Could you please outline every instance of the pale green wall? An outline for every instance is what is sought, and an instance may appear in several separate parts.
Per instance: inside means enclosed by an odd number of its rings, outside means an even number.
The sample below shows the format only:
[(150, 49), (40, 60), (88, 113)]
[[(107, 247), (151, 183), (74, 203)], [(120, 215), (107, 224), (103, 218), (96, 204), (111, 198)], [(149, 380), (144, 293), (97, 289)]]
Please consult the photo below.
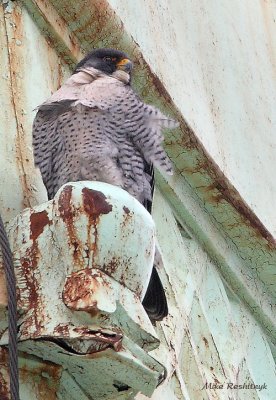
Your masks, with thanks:
[[(0, 205), (5, 220), (9, 220), (25, 207), (42, 202), (46, 196), (38, 173), (34, 169), (31, 151), (31, 124), (34, 114), (32, 110), (63, 82), (70, 70), (61, 55), (73, 62), (80, 57), (82, 50), (101, 45), (119, 47), (138, 55), (135, 83), (141, 94), (156, 104), (165, 105), (168, 99), (155, 91), (152, 81), (148, 77), (145, 63), (139, 59), (139, 49), (152, 70), (157, 74), (180, 111), (180, 115), (191, 124), (194, 135), (198, 137), (219, 166), (271, 232), (275, 229), (274, 204), (276, 193), (273, 173), (275, 141), (271, 125), (276, 112), (272, 108), (274, 92), (273, 79), (273, 35), (269, 33), (272, 28), (273, 2), (254, 1), (249, 4), (238, 2), (156, 1), (89, 1), (83, 2), (49, 1), (47, 7), (40, 1), (25, 0), (32, 18), (20, 2), (9, 2), (7, 8), (0, 7), (1, 29), (1, 63), (4, 67), (0, 77), (1, 90), (0, 127), (1, 140), (0, 153), (1, 188)], [(272, 400), (276, 392), (275, 366), (271, 351), (275, 352), (275, 319), (273, 291), (275, 295), (275, 248), (253, 229), (244, 216), (239, 220), (236, 214), (232, 215), (228, 204), (214, 204), (212, 188), (193, 188), (186, 179), (189, 173), (196, 176), (193, 170), (183, 169), (168, 181), (157, 174), (158, 189), (154, 203), (154, 215), (165, 266), (160, 272), (168, 294), (170, 313), (169, 318), (155, 328), (163, 344), (153, 355), (168, 368), (168, 378), (152, 398), (157, 400), (258, 399)], [(43, 385), (51, 394), (68, 398), (89, 398), (77, 390), (68, 376), (60, 371), (56, 374), (47, 366), (47, 378), (43, 378)], [(34, 362), (27, 359), (20, 360), (24, 368), (22, 400), (40, 398), (37, 383), (41, 376), (31, 372)], [(267, 384), (267, 390), (258, 391), (200, 390), (206, 381), (213, 383), (216, 379), (222, 382)], [(203, 163), (199, 170), (209, 171), (209, 165)], [(202, 202), (199, 198), (200, 189), (207, 195)], [(60, 379), (63, 385), (57, 390), (55, 379)], [(167, 112), (176, 112), (174, 106), (169, 105)], [(194, 148), (186, 153), (193, 160)], [(182, 155), (174, 154), (176, 165)], [(112, 14), (108, 2), (119, 15)], [(124, 25), (117, 23), (121, 17)], [(43, 16), (37, 13), (37, 6)]]
[(276, 186), (273, 172), (276, 167), (276, 138), (275, 134), (276, 118), (276, 84), (275, 80), (276, 68), (276, 39), (275, 28), (276, 8), (275, 1), (255, 0), (190, 1), (176, 0), (141, 0), (137, 1), (111, 0), (109, 2), (124, 23), (126, 29), (138, 44), (145, 58), (155, 73), (159, 76), (172, 97), (176, 105), (215, 161), (241, 194), (244, 199), (272, 233), (276, 235)]

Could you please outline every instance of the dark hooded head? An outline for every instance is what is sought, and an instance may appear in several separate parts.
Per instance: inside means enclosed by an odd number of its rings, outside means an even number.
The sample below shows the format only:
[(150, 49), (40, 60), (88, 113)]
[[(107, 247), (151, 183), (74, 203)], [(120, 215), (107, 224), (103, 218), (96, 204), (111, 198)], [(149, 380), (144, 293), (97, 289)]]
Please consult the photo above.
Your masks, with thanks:
[(92, 67), (105, 73), (110, 75), (117, 70), (122, 70), (130, 74), (132, 69), (133, 64), (129, 59), (126, 53), (118, 50), (112, 49), (108, 49), (104, 48), (102, 49), (98, 49), (94, 50), (87, 54), (85, 58), (78, 63), (74, 71), (76, 73), (86, 68)]

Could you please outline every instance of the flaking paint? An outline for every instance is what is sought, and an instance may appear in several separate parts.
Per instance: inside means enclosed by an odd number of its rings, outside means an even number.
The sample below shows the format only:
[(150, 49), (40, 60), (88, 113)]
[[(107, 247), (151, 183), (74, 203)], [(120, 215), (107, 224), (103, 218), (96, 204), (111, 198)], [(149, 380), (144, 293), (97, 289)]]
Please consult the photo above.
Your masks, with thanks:
[[(227, 147), (222, 133), (215, 141), (208, 124), (201, 130), (200, 125), (207, 121), (203, 106), (200, 111), (195, 105), (199, 99), (204, 102), (202, 91), (192, 90), (188, 99), (184, 90), (179, 99), (166, 68), (170, 67), (166, 60), (162, 35), (169, 35), (172, 42), (177, 24), (171, 24), (171, 29), (151, 35), (158, 44), (154, 53), (140, 35), (147, 29), (140, 30), (140, 22), (147, 15), (157, 19), (170, 17), (181, 4), (176, 1), (169, 7), (166, 1), (141, 3), (137, 5), (142, 19), (136, 18), (131, 10), (118, 1), (71, 2), (58, 0), (49, 2), (23, 0), (33, 17), (35, 24), (18, 2), (11, 2), (1, 10), (1, 18), (7, 31), (0, 37), (5, 38), (2, 48), (7, 73), (2, 76), (5, 109), (11, 110), (12, 119), (2, 115), (4, 131), (10, 134), (5, 140), (6, 160), (19, 158), (18, 163), (3, 164), (5, 193), (1, 194), (5, 220), (10, 220), (33, 198), (29, 194), (35, 178), (35, 203), (41, 203), (45, 193), (28, 153), (29, 167), (23, 165), (26, 146), (30, 146), (31, 109), (45, 99), (63, 81), (69, 70), (84, 50), (90, 50), (92, 37), (94, 46), (112, 46), (122, 48), (133, 55), (137, 66), (134, 82), (143, 98), (174, 114), (181, 123), (181, 130), (166, 139), (166, 147), (177, 168), (177, 174), (168, 180), (157, 174), (157, 183), (163, 193), (157, 192), (155, 200), (155, 217), (161, 249), (165, 259), (165, 268), (160, 271), (169, 297), (170, 315), (163, 324), (156, 326), (164, 347), (154, 352), (157, 359), (168, 368), (167, 381), (155, 391), (153, 398), (168, 399), (229, 398), (248, 399), (248, 392), (233, 393), (201, 389), (208, 378), (220, 383), (225, 376), (229, 379), (247, 379), (256, 383), (260, 377), (268, 381), (268, 392), (250, 392), (250, 399), (272, 398), (275, 393), (275, 366), (271, 351), (276, 353), (271, 342), (275, 342), (275, 314), (273, 310), (275, 289), (275, 243), (267, 223), (261, 223), (252, 210), (268, 210), (264, 207), (252, 205), (252, 192), (237, 191), (225, 176), (230, 177), (231, 163), (236, 164), (236, 157), (232, 155), (226, 163), (220, 157)], [(273, 56), (272, 2), (259, 2), (270, 39), (268, 45)], [(206, 60), (202, 58), (193, 70), (188, 62), (197, 58), (191, 57), (185, 61), (188, 80), (184, 74), (185, 87), (191, 88), (190, 83), (199, 85), (193, 74), (206, 66)], [(79, 387), (75, 390), (69, 375), (63, 374), (64, 378), (52, 377), (53, 381), (61, 379), (62, 393), (66, 393), (65, 382), (69, 383), (75, 397), (86, 399), (86, 395)], [(207, 12), (203, 5), (192, 17), (189, 13), (195, 5), (185, 4), (189, 21), (205, 21)], [(216, 98), (211, 98), (211, 112), (218, 128), (221, 124), (219, 117), (228, 111), (217, 109)], [(229, 12), (223, 1), (220, 6), (231, 16), (236, 16), (232, 26), (243, 17), (245, 4), (235, 8), (235, 13)], [(34, 220), (32, 237), (45, 232), (45, 217), (37, 224)], [(186, 239), (179, 233), (174, 214), (188, 234)], [(60, 325), (55, 332), (73, 336), (73, 332)], [(203, 141), (214, 161), (201, 144), (203, 131), (210, 140), (209, 144)], [(15, 52), (10, 69), (7, 45)], [(216, 8), (209, 6), (208, 15), (216, 19)], [(194, 37), (184, 35), (188, 46), (193, 46)], [(36, 256), (30, 255), (34, 267), (39, 255), (33, 247)], [(242, 38), (250, 51), (250, 36)], [(33, 74), (29, 74), (30, 64), (38, 66)], [(205, 81), (206, 92), (215, 84)], [(147, 24), (148, 29), (159, 29), (157, 24)], [(247, 175), (236, 168), (241, 180)], [(263, 174), (257, 174), (258, 179), (265, 181)], [(13, 121), (22, 125), (18, 130)], [(29, 399), (31, 391), (23, 395)], [(176, 60), (176, 56), (170, 56), (170, 60)], [(19, 150), (15, 153), (14, 142)], [(136, 21), (130, 26), (133, 17)], [(22, 193), (17, 196), (19, 187)], [(133, 325), (130, 333), (136, 330)], [(29, 170), (29, 176), (23, 175)], [(39, 29), (44, 31), (44, 38)]]

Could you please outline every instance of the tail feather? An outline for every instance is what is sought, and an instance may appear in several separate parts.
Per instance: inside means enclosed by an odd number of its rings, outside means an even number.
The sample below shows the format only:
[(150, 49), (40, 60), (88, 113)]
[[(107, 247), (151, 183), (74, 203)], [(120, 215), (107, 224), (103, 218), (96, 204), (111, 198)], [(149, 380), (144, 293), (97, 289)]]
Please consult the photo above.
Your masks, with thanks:
[(152, 273), (146, 294), (145, 295), (142, 303), (150, 319), (157, 321), (160, 321), (168, 315), (168, 307), (165, 292), (159, 276), (154, 265)]

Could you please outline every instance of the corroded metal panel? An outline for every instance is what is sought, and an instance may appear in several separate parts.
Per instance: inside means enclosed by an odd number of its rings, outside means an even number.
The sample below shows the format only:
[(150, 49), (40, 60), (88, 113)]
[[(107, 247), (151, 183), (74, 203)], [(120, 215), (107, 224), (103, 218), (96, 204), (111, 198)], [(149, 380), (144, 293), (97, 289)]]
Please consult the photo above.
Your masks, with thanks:
[[(238, 190), (244, 199), (272, 233), (276, 234), (276, 218), (275, 207), (276, 195), (274, 177), (271, 171), (275, 169), (275, 154), (276, 142), (275, 135), (276, 113), (275, 109), (276, 97), (276, 30), (275, 26), (276, 4), (274, 0), (220, 1), (213, 1), (151, 0), (144, 0), (127, 3), (123, 0), (110, 0), (109, 2), (139, 46), (145, 58), (154, 72), (158, 75), (179, 109), (213, 159)], [(144, 26), (141, 30), (141, 20)]]
[(1, 31), (0, 39), (1, 43), (1, 74), (0, 78), (1, 88), (0, 94), (1, 98), (1, 107), (0, 111), (1, 127), (0, 165), (1, 173), (1, 187), (6, 189), (1, 191), (0, 208), (5, 221), (9, 220), (25, 207), (32, 206), (40, 203), (47, 198), (38, 170), (34, 169), (31, 140), (31, 130), (34, 114), (33, 110), (48, 96), (50, 92), (55, 90), (67, 74), (68, 69), (62, 60), (57, 57), (56, 53), (50, 46), (33, 23), (27, 11), (16, 2), (5, 2), (0, 5)]
[[(125, 392), (124, 396), (139, 392), (150, 396), (156, 387), (164, 378), (165, 370), (157, 361), (148, 355), (149, 351), (159, 346), (159, 340), (141, 303), (148, 285), (152, 270), (155, 248), (155, 227), (151, 216), (139, 202), (122, 189), (105, 183), (97, 182), (79, 182), (67, 184), (60, 189), (53, 200), (25, 210), (9, 223), (8, 232), (14, 256), (18, 286), (18, 308), (20, 315), (20, 325), (18, 337), (20, 351), (33, 355), (59, 366), (60, 374), (54, 379), (61, 380), (62, 368), (70, 373), (84, 393), (90, 391), (97, 400), (113, 397), (118, 391)], [(3, 330), (0, 340), (0, 346), (7, 344), (7, 331)], [(20, 368), (21, 379), (24, 371)]]
[[(193, 187), (196, 202), (201, 201), (201, 206), (206, 212), (214, 217), (220, 227), (235, 245), (237, 250), (247, 266), (255, 271), (258, 280), (262, 281), (270, 293), (275, 297), (275, 276), (272, 268), (275, 263), (275, 240), (273, 236), (257, 217), (252, 210), (229, 181), (202, 145), (195, 132), (187, 124), (185, 115), (180, 113), (164, 84), (154, 72), (153, 65), (146, 63), (144, 55), (130, 36), (125, 30), (121, 20), (110, 6), (106, 0), (98, 0), (79, 3), (74, 1), (69, 3), (63, 0), (51, 0), (58, 14), (67, 21), (68, 29), (80, 43), (82, 48), (87, 51), (91, 49), (91, 37), (93, 37), (93, 46), (113, 46), (128, 51), (134, 60), (136, 67), (134, 71), (135, 86), (146, 101), (153, 103), (168, 113), (173, 113), (175, 117), (181, 124), (181, 128), (166, 136), (165, 145), (177, 169), (177, 184), (181, 186), (187, 181)], [(175, 195), (174, 178), (169, 180), (166, 179), (165, 190), (170, 193), (171, 200), (179, 205), (180, 214), (184, 205)], [(52, 44), (59, 53), (61, 45), (58, 38), (61, 32), (58, 24), (55, 28), (55, 33), (51, 37)], [(44, 25), (40, 23), (38, 10), (33, 16), (38, 25), (44, 30)], [(30, 4), (36, 4), (39, 10), (40, 3), (29, 0), (24, 0), (26, 7), (30, 8)], [(246, 298), (246, 302), (255, 309), (250, 298)]]
[[(266, 141), (274, 148), (271, 131), (273, 111), (268, 110), (274, 92), (272, 84), (268, 86), (274, 64), (269, 58), (274, 51), (273, 1), (250, 2), (250, 7), (237, 2), (203, 3), (157, 1), (123, 2), (119, 0), (87, 0), (82, 2), (67, 0), (25, 0), (4, 3), (1, 7), (1, 54), (6, 71), (1, 78), (4, 108), (0, 110), (1, 122), (1, 187), (0, 206), (6, 222), (27, 206), (33, 206), (45, 200), (45, 192), (38, 174), (34, 169), (30, 146), (32, 110), (62, 83), (75, 62), (92, 47), (111, 46), (127, 50), (135, 62), (134, 84), (143, 98), (175, 116), (181, 123), (181, 129), (166, 137), (166, 147), (176, 167), (175, 175), (167, 180), (158, 173), (156, 181), (162, 193), (157, 192), (154, 203), (154, 215), (164, 266), (160, 273), (168, 294), (170, 316), (155, 328), (162, 344), (150, 354), (167, 369), (167, 379), (153, 394), (153, 399), (272, 399), (275, 393), (275, 365), (271, 352), (275, 354), (275, 271), (276, 259), (275, 240), (272, 235), (273, 208), (263, 207), (262, 184), (269, 188), (272, 201), (275, 195), (268, 172), (273, 165), (272, 154), (265, 145)], [(56, 397), (67, 399), (89, 399), (91, 379), (87, 379), (83, 388), (79, 385), (86, 362), (71, 363), (69, 372), (60, 369), (59, 362), (70, 363), (68, 356), (53, 344), (45, 363), (44, 344), (27, 340), (21, 347), (25, 352), (20, 360), (22, 399)], [(68, 277), (64, 300), (71, 309), (86, 306), (76, 295), (83, 285), (90, 291), (96, 281), (85, 274), (85, 270), (76, 270)], [(120, 309), (117, 314), (137, 339), (136, 325), (131, 323), (135, 306), (131, 304), (126, 314)], [(6, 354), (4, 349), (0, 355), (1, 375), (1, 397), (7, 396)], [(134, 364), (133, 355), (148, 363), (131, 338), (124, 341), (133, 354), (124, 353), (123, 358)], [(0, 280), (0, 335), (6, 327), (5, 296), (1, 296), (4, 281)], [(265, 389), (227, 389), (227, 382), (235, 384), (267, 384)], [(105, 368), (112, 361), (114, 368), (120, 360), (112, 353), (97, 360), (99, 368)], [(119, 380), (116, 384), (116, 398), (129, 398), (134, 395)], [(103, 376), (92, 375), (99, 391), (110, 384)], [(206, 386), (206, 382), (223, 385), (223, 388)], [(115, 292), (119, 290), (115, 282), (109, 282)], [(40, 358), (34, 359), (25, 353), (34, 353)], [(257, 34), (253, 49), (250, 38)], [(253, 214), (252, 209), (259, 215), (266, 226)], [(258, 187), (258, 192), (252, 184), (252, 176)], [(239, 168), (241, 157), (243, 163), (247, 168)], [(263, 133), (261, 140), (257, 133), (261, 129)], [(42, 250), (47, 253), (47, 248), (40, 243)], [(28, 309), (28, 301), (20, 312)], [(64, 326), (56, 334), (62, 336)], [(78, 351), (86, 348), (77, 344)], [(136, 399), (146, 398), (140, 393)], [(45, 272), (52, 271), (49, 264)], [(129, 379), (135, 381), (135, 373)], [(103, 299), (104, 291), (98, 294)]]
[[(161, 324), (157, 331), (160, 337), (164, 337), (169, 348), (168, 373), (167, 381), (157, 389), (151, 398), (155, 400), (164, 399), (240, 399), (268, 399), (273, 398), (276, 388), (276, 375), (275, 364), (267, 338), (243, 303), (239, 298), (240, 293), (235, 294), (225, 283), (219, 274), (216, 266), (205, 252), (194, 239), (189, 230), (185, 227), (181, 234), (170, 206), (157, 190), (154, 205), (154, 217), (157, 227), (158, 239), (162, 252), (165, 270), (160, 271), (167, 292), (170, 299), (170, 314), (166, 322)], [(263, 389), (253, 388), (233, 389), (234, 385), (245, 385), (266, 385)], [(162, 360), (162, 348), (155, 350), (156, 358)], [(213, 242), (218, 240), (214, 229), (212, 237)], [(212, 387), (206, 386), (206, 382), (217, 384)], [(138, 394), (137, 399), (142, 400), (144, 396)], [(166, 224), (166, 230), (162, 227)]]

